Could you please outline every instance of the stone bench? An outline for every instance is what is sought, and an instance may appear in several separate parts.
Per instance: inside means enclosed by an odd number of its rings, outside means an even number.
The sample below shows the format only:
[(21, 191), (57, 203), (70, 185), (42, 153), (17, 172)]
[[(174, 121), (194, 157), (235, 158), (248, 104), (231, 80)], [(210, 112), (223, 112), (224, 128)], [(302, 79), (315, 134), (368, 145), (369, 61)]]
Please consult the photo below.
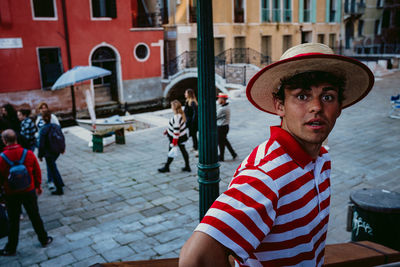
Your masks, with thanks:
[(92, 144), (93, 142), (92, 151), (95, 152), (103, 152), (103, 146), (104, 148), (103, 142), (103, 138), (108, 137), (115, 135), (115, 143), (118, 144), (125, 144), (125, 138), (124, 127), (116, 129), (114, 128), (109, 131), (94, 132), (92, 135)]

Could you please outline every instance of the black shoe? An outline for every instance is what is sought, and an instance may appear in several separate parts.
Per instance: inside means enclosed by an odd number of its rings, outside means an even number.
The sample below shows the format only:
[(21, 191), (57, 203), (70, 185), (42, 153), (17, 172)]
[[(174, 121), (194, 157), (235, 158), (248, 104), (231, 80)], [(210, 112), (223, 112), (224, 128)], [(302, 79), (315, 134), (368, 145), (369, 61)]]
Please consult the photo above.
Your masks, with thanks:
[(187, 167), (182, 168), (182, 171), (187, 172), (191, 172), (191, 168), (189, 166), (185, 166)]
[(223, 162), (224, 160), (225, 159), (220, 156), (218, 156), (218, 161), (219, 161)]
[(0, 249), (0, 256), (14, 256), (16, 255), (16, 251), (10, 251), (6, 249), (2, 249), (1, 251)]
[(170, 172), (169, 167), (165, 166), (163, 168), (159, 168), (158, 171), (162, 173), (169, 172), (169, 170)]
[(51, 244), (53, 240), (54, 239), (50, 236), (49, 235), (46, 242), (41, 244), (43, 246), (41, 247), (46, 247), (50, 244)]
[(233, 159), (233, 160), (237, 158), (238, 155), (236, 153), (232, 155)]
[(55, 191), (51, 192), (52, 195), (63, 195), (64, 194), (62, 189), (58, 189)]

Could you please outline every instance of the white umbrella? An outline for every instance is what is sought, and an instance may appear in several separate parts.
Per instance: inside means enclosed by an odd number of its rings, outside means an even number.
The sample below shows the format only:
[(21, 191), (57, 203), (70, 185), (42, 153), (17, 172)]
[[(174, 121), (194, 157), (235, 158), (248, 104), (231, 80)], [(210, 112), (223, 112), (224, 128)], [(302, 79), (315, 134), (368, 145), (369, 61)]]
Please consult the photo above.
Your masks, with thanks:
[[(108, 70), (99, 67), (93, 66), (76, 66), (61, 75), (57, 80), (52, 87), (52, 90), (55, 90), (74, 85), (74, 84), (85, 81), (102, 77), (112, 74), (112, 72)], [(94, 130), (96, 127), (96, 117), (94, 107), (94, 98), (93, 89), (92, 86), (89, 90), (85, 90), (85, 95), (86, 101), (88, 108), (89, 114), (92, 121), (92, 126)]]
[(108, 70), (99, 67), (93, 66), (76, 66), (61, 75), (54, 84), (51, 89), (54, 90), (60, 89), (69, 86), (73, 85), (79, 82), (82, 82), (87, 80), (94, 79), (106, 76), (112, 74), (112, 72)]

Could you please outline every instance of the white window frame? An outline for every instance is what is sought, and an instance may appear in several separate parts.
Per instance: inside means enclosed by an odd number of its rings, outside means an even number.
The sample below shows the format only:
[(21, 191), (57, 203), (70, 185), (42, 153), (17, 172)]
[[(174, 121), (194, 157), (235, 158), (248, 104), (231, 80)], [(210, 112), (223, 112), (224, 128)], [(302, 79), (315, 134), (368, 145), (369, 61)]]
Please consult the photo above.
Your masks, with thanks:
[(290, 0), (291, 6), (290, 4), (291, 8), (290, 10), (292, 11), (291, 16), (291, 21), (287, 22), (284, 21), (284, 17), (285, 13), (284, 14), (285, 8), (285, 0), (279, 0), (280, 6), (280, 15), (279, 22), (273, 21), (273, 1), (275, 0), (267, 0), (269, 5), (269, 15), (270, 21), (263, 21), (262, 18), (262, 14), (263, 16), (261, 1), (259, 2), (260, 4), (260, 22), (263, 23), (293, 23), (293, 0)]
[(56, 0), (53, 0), (54, 13), (54, 17), (35, 17), (34, 6), (33, 0), (30, 0), (31, 4), (32, 19), (36, 21), (56, 21), (58, 20), (58, 16), (57, 9)]
[[(60, 50), (60, 54), (61, 52), (61, 47), (59, 46), (40, 46), (36, 47), (36, 54), (38, 67), (40, 78), (40, 85), (42, 90), (46, 89), (44, 88), (50, 89), (47, 87), (43, 87), (42, 71), (40, 57), (39, 49), (53, 49), (55, 48)], [(63, 55), (60, 55), (61, 59), (61, 64), (63, 67), (62, 56)]]
[[(243, 13), (244, 11), (243, 18), (243, 22), (235, 22), (235, 0), (232, 0), (232, 22), (235, 24), (239, 24), (246, 23), (247, 20), (246, 15), (247, 0), (243, 0), (243, 10), (244, 8)], [(197, 0), (200, 1), (202, 0)]]
[(92, 21), (110, 21), (114, 19), (110, 17), (93, 17), (93, 13), (92, 0), (89, 0), (90, 10), (90, 16)]
[[(133, 50), (133, 54), (136, 60), (140, 62), (144, 62), (148, 60), (150, 56), (151, 51), (149, 46), (145, 43), (141, 42), (136, 44)], [(136, 49), (141, 45), (144, 45), (148, 51), (148, 52), (145, 58), (141, 59), (137, 57), (136, 53)]]

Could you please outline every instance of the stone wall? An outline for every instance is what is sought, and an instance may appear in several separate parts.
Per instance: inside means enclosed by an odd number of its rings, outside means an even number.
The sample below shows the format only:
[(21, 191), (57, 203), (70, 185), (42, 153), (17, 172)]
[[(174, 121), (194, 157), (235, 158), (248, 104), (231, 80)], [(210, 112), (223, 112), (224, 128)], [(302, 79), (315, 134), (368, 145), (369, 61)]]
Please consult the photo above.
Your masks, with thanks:
[(123, 81), (123, 86), (124, 102), (127, 102), (128, 104), (144, 102), (150, 101), (162, 98), (163, 94), (161, 82), (161, 77), (155, 77), (153, 78), (130, 80)]

